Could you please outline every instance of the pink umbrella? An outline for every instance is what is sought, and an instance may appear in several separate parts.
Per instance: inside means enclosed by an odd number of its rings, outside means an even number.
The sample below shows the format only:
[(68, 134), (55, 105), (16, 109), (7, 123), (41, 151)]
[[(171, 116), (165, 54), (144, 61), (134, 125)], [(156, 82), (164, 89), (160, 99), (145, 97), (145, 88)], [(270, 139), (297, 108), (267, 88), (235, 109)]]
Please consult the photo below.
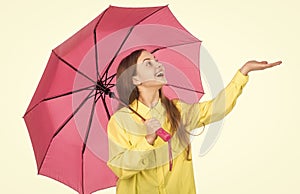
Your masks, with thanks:
[(127, 8), (110, 6), (96, 18), (75, 34), (53, 50), (45, 70), (33, 97), (24, 116), (33, 147), (39, 174), (55, 179), (69, 186), (80, 193), (89, 193), (116, 185), (117, 178), (107, 166), (108, 154), (108, 141), (106, 131), (107, 122), (119, 103), (114, 87), (116, 83), (115, 76), (117, 66), (122, 58), (137, 49), (143, 48), (154, 53), (157, 59), (165, 65), (168, 85), (164, 86), (164, 93), (170, 98), (179, 98), (187, 102), (198, 102), (203, 94), (199, 66), (199, 51), (201, 42), (187, 31), (177, 20), (167, 6), (140, 8)]

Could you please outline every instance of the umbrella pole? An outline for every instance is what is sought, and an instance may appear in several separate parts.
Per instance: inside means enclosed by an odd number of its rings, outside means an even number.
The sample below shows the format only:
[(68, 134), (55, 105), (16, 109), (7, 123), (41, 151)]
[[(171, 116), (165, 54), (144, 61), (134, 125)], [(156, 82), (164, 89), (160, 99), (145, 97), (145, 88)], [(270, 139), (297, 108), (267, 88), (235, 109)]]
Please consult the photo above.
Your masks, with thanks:
[(146, 121), (146, 119), (136, 111), (130, 107), (130, 106), (125, 103), (120, 99), (117, 97), (116, 96), (113, 92), (109, 91), (107, 92), (110, 98), (114, 98), (115, 99), (124, 106), (128, 108), (132, 111), (144, 121)]

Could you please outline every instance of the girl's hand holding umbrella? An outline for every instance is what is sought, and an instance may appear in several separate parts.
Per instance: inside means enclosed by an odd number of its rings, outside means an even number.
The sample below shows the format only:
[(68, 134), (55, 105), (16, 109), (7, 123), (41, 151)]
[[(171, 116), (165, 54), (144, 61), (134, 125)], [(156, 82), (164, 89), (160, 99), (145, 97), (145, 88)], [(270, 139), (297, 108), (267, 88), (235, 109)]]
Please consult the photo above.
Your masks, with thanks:
[(144, 124), (146, 125), (147, 131), (147, 135), (145, 137), (148, 143), (152, 145), (153, 145), (153, 144), (157, 137), (156, 130), (160, 128), (161, 128), (161, 124), (160, 123), (157, 119), (153, 118), (146, 120)]
[(245, 74), (243, 75), (248, 75), (249, 72), (258, 70), (262, 70), (276, 66), (281, 64), (282, 62), (283, 61), (279, 61), (272, 63), (268, 63), (267, 61), (263, 61), (259, 62), (254, 60), (251, 60), (244, 64), (242, 68), (240, 69), (241, 73)]

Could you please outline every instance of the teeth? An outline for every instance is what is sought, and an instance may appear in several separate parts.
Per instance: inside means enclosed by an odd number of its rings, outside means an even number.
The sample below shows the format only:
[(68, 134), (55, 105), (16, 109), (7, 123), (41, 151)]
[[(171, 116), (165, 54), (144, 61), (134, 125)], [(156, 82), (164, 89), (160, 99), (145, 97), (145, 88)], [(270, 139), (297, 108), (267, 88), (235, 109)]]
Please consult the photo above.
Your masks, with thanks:
[(165, 75), (161, 72), (155, 75), (159, 77)]
[(155, 76), (162, 76), (165, 75), (161, 72), (160, 72)]

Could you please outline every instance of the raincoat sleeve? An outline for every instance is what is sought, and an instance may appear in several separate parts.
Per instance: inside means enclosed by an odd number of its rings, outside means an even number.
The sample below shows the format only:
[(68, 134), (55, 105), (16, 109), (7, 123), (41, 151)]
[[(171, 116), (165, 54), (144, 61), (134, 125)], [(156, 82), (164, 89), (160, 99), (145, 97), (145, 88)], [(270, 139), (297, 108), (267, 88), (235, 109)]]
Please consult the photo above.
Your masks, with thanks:
[(187, 130), (192, 130), (203, 126), (220, 120), (226, 116), (232, 110), (236, 103), (237, 99), (240, 95), (250, 76), (242, 74), (239, 69), (228, 85), (222, 90), (219, 93), (214, 99), (207, 101), (201, 102), (194, 104), (187, 104), (183, 103), (181, 104), (183, 120), (187, 123)]
[[(134, 136), (126, 131), (118, 122), (115, 117), (111, 117), (110, 122), (109, 120), (107, 131), (108, 129), (109, 153), (109, 159), (107, 163), (108, 167), (121, 179), (127, 179), (143, 170), (145, 170), (155, 166), (155, 159), (154, 146), (150, 145), (147, 141), (144, 136), (139, 136), (141, 137)], [(131, 140), (131, 139), (135, 138), (134, 143)]]

